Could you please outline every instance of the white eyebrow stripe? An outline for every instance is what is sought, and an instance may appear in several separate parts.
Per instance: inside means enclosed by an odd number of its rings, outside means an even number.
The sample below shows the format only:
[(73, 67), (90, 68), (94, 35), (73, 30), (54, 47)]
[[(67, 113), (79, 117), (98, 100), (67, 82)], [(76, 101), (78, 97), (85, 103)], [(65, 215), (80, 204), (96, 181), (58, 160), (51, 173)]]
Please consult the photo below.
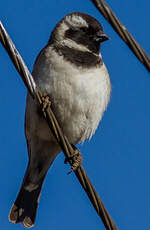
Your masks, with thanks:
[(68, 16), (67, 16), (65, 20), (66, 24), (70, 25), (71, 26), (81, 27), (82, 26), (88, 27), (88, 26), (87, 22), (83, 19), (84, 18), (78, 15), (70, 15)]

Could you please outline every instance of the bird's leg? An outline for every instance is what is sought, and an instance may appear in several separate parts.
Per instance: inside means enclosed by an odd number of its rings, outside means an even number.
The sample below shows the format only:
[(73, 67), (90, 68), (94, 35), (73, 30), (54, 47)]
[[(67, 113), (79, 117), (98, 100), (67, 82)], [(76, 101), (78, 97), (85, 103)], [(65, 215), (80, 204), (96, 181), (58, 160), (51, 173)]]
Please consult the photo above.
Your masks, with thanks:
[(43, 95), (41, 99), (42, 99), (42, 105), (41, 103), (42, 109), (42, 111), (45, 112), (46, 108), (49, 106), (51, 106), (51, 102), (49, 96), (47, 95)]
[(81, 166), (82, 162), (82, 156), (80, 151), (73, 145), (72, 146), (74, 150), (74, 153), (69, 157), (66, 158), (64, 162), (66, 165), (69, 161), (70, 162), (72, 166), (71, 165), (71, 169), (68, 174), (69, 174), (73, 171), (74, 171), (79, 167)]
[[(82, 156), (80, 151), (73, 145), (72, 146), (74, 150), (74, 153), (69, 157), (65, 159), (64, 163), (66, 164), (67, 162), (71, 162), (71, 169), (68, 174), (69, 174), (73, 171), (74, 171), (81, 165), (82, 161)], [(44, 111), (45, 113), (46, 108), (49, 106), (51, 106), (51, 102), (49, 96), (47, 95), (43, 95), (41, 99), (42, 99), (42, 103), (41, 104), (43, 113)]]

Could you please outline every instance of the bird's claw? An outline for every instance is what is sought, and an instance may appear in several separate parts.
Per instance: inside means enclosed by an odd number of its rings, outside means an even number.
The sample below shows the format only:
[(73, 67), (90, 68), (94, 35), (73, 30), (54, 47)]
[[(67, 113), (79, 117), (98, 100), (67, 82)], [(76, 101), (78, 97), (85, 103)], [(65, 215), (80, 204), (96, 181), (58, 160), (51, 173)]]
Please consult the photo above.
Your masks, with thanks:
[(77, 149), (75, 149), (74, 152), (74, 154), (73, 154), (69, 157), (65, 159), (64, 163), (67, 164), (69, 161), (71, 164), (71, 170), (67, 173), (69, 174), (73, 171), (74, 171), (79, 167), (81, 166), (82, 162), (82, 157), (81, 152)]
[(42, 111), (45, 112), (46, 108), (51, 105), (51, 103), (50, 99), (48, 95), (43, 95), (41, 99), (42, 99)]

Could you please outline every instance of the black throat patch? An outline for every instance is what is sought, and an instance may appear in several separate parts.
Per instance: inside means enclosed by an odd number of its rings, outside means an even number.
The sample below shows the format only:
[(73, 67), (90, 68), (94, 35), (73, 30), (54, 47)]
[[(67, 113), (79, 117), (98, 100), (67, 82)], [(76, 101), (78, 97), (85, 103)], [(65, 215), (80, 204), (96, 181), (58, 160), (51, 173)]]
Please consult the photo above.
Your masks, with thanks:
[(55, 51), (59, 53), (59, 55), (62, 55), (65, 59), (66, 60), (75, 65), (79, 67), (87, 68), (98, 67), (102, 65), (103, 63), (103, 62), (99, 55), (94, 54), (91, 52), (78, 50), (74, 48), (72, 48), (65, 46), (54, 46)]

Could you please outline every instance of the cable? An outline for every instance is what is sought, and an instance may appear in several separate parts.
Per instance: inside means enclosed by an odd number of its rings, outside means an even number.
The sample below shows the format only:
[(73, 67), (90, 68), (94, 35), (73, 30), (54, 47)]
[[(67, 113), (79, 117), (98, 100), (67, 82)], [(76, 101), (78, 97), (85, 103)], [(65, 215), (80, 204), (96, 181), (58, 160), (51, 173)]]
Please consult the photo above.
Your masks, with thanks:
[(125, 27), (119, 20), (116, 16), (112, 11), (108, 5), (102, 0), (91, 0), (98, 10), (111, 25), (118, 34), (127, 45), (132, 51), (134, 54), (139, 60), (146, 68), (150, 73), (150, 58), (142, 48), (131, 35)]

